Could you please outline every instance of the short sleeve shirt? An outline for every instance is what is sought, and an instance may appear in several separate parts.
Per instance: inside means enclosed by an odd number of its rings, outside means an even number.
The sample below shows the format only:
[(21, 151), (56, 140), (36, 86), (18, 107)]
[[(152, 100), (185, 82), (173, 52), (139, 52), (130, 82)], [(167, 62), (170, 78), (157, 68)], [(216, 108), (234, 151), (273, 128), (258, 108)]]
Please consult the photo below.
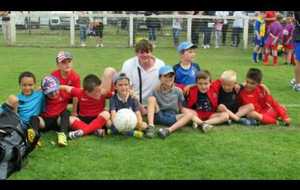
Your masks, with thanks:
[(116, 93), (115, 95), (111, 97), (110, 102), (110, 111), (117, 111), (123, 108), (127, 108), (132, 110), (133, 112), (137, 112), (139, 109), (139, 103), (137, 99), (132, 97), (133, 96), (129, 96), (126, 102), (124, 102), (121, 100), (120, 99)]

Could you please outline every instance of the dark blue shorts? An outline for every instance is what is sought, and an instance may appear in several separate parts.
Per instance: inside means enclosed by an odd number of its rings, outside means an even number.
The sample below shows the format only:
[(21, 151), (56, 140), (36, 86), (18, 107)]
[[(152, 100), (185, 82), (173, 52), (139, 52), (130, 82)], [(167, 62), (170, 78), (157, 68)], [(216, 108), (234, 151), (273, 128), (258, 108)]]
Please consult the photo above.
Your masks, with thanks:
[(260, 46), (258, 47), (263, 47), (264, 45), (264, 37), (263, 37), (260, 39), (259, 40), (256, 36), (255, 39), (255, 45)]
[(295, 56), (297, 61), (300, 61), (300, 42), (295, 42), (294, 46)]
[(176, 118), (176, 114), (175, 112), (167, 111), (159, 111), (159, 112), (155, 114), (154, 119), (155, 124), (159, 124), (169, 126), (170, 126), (177, 122)]

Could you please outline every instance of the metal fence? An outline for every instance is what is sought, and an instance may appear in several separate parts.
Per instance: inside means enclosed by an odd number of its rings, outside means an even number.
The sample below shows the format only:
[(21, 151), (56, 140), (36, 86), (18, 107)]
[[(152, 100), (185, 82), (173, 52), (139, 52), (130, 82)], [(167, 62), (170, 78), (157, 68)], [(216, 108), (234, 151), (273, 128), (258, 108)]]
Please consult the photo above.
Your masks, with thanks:
[[(112, 14), (88, 12), (86, 16), (89, 16), (90, 22), (99, 21), (103, 24), (103, 43), (105, 47), (132, 47), (138, 39), (153, 37), (149, 35), (155, 33), (155, 45), (158, 47), (174, 47), (174, 32), (175, 22), (179, 22), (180, 26), (178, 37), (180, 41), (188, 40), (198, 44), (199, 46), (203, 45), (204, 38), (209, 38), (209, 43), (211, 47), (215, 47), (216, 35), (216, 24), (218, 20), (223, 19), (228, 20), (225, 42), (222, 46), (230, 46), (232, 43), (233, 32), (232, 22), (236, 17), (230, 16), (224, 17), (193, 15), (180, 15), (176, 14), (160, 15), (152, 15), (148, 16), (136, 14)], [(79, 20), (81, 12), (57, 12), (53, 13), (47, 12), (33, 12), (18, 14), (15, 12), (11, 12), (11, 23), (13, 35), (11, 45), (16, 46), (41, 47), (80, 47), (80, 25)], [(250, 48), (253, 41), (253, 25), (255, 17), (243, 16), (243, 28), (239, 30), (238, 34), (240, 39), (239, 48)], [(86, 47), (96, 47), (96, 40), (92, 30), (87, 29)], [(2, 30), (0, 31), (0, 46), (5, 46)]]

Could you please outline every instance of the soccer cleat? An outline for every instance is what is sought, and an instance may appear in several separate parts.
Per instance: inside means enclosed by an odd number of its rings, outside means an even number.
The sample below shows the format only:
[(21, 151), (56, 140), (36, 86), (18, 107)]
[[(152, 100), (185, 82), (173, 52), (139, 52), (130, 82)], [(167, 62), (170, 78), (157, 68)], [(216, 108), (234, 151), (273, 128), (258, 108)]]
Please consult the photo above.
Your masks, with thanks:
[(293, 79), (291, 79), (289, 83), (291, 87), (294, 87), (296, 83), (296, 81), (294, 77)]
[(84, 134), (84, 132), (80, 129), (78, 130), (77, 130), (69, 132), (68, 136), (69, 136), (70, 139), (75, 139), (83, 136)]
[[(27, 136), (29, 143), (33, 143), (34, 139), (36, 136), (36, 135), (35, 131), (31, 128), (27, 130)], [(38, 140), (37, 144), (38, 146), (42, 146), (42, 144), (40, 140)]]
[(64, 132), (57, 132), (58, 140), (58, 145), (64, 147), (68, 145), (67, 142), (67, 138)]
[(155, 135), (155, 126), (153, 125), (148, 125), (148, 126), (145, 130), (145, 136), (148, 138), (153, 138)]
[(168, 136), (170, 135), (170, 131), (166, 128), (161, 128), (158, 130), (158, 134), (160, 138), (164, 139)]
[(296, 92), (300, 92), (300, 84), (295, 84), (293, 88)]
[(213, 128), (213, 125), (207, 124), (208, 123), (203, 123), (200, 129), (201, 129), (203, 133), (207, 133), (209, 130)]
[(134, 137), (138, 138), (142, 138), (144, 134), (142, 131), (134, 130), (133, 135)]

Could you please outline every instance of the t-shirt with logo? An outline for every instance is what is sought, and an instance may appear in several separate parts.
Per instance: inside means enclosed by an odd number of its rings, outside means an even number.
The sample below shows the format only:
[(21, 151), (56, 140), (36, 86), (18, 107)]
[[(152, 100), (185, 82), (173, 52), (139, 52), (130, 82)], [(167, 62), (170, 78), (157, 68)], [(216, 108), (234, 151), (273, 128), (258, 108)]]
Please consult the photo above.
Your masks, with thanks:
[(49, 99), (51, 98), (46, 97), (45, 109), (43, 113), (42, 112), (42, 116), (47, 118), (50, 117), (55, 117), (59, 116), (62, 112), (66, 110), (67, 108), (68, 103), (71, 99), (70, 95), (66, 94), (67, 93), (62, 93), (62, 91), (59, 91), (57, 96), (58, 97)]
[(71, 92), (71, 96), (73, 97), (77, 97), (79, 101), (79, 115), (83, 117), (95, 117), (103, 111), (104, 111), (106, 98), (108, 98), (112, 96), (111, 92), (104, 96), (100, 96), (100, 98), (98, 99), (96, 99), (90, 96), (88, 96), (84, 90), (79, 88), (72, 88)]
[(179, 63), (175, 65), (174, 66), (173, 68), (175, 72), (175, 83), (177, 84), (181, 84), (185, 86), (188, 85), (195, 84), (196, 82), (196, 75), (199, 70), (200, 72), (200, 68), (198, 64), (196, 63), (192, 63), (189, 68), (183, 68)]
[[(50, 74), (52, 75), (58, 79), (61, 85), (66, 85), (71, 86), (76, 88), (80, 88), (81, 87), (80, 82), (80, 75), (76, 73), (73, 69), (69, 72), (67, 77), (65, 78), (61, 75), (61, 71), (58, 69), (54, 71)], [(70, 95), (66, 92), (64, 91), (60, 92), (66, 95), (64, 96), (66, 96)]]
[(199, 92), (198, 95), (197, 103), (194, 105), (194, 109), (198, 111), (207, 112), (212, 112), (212, 109), (211, 104), (208, 97), (207, 93), (203, 93)]

